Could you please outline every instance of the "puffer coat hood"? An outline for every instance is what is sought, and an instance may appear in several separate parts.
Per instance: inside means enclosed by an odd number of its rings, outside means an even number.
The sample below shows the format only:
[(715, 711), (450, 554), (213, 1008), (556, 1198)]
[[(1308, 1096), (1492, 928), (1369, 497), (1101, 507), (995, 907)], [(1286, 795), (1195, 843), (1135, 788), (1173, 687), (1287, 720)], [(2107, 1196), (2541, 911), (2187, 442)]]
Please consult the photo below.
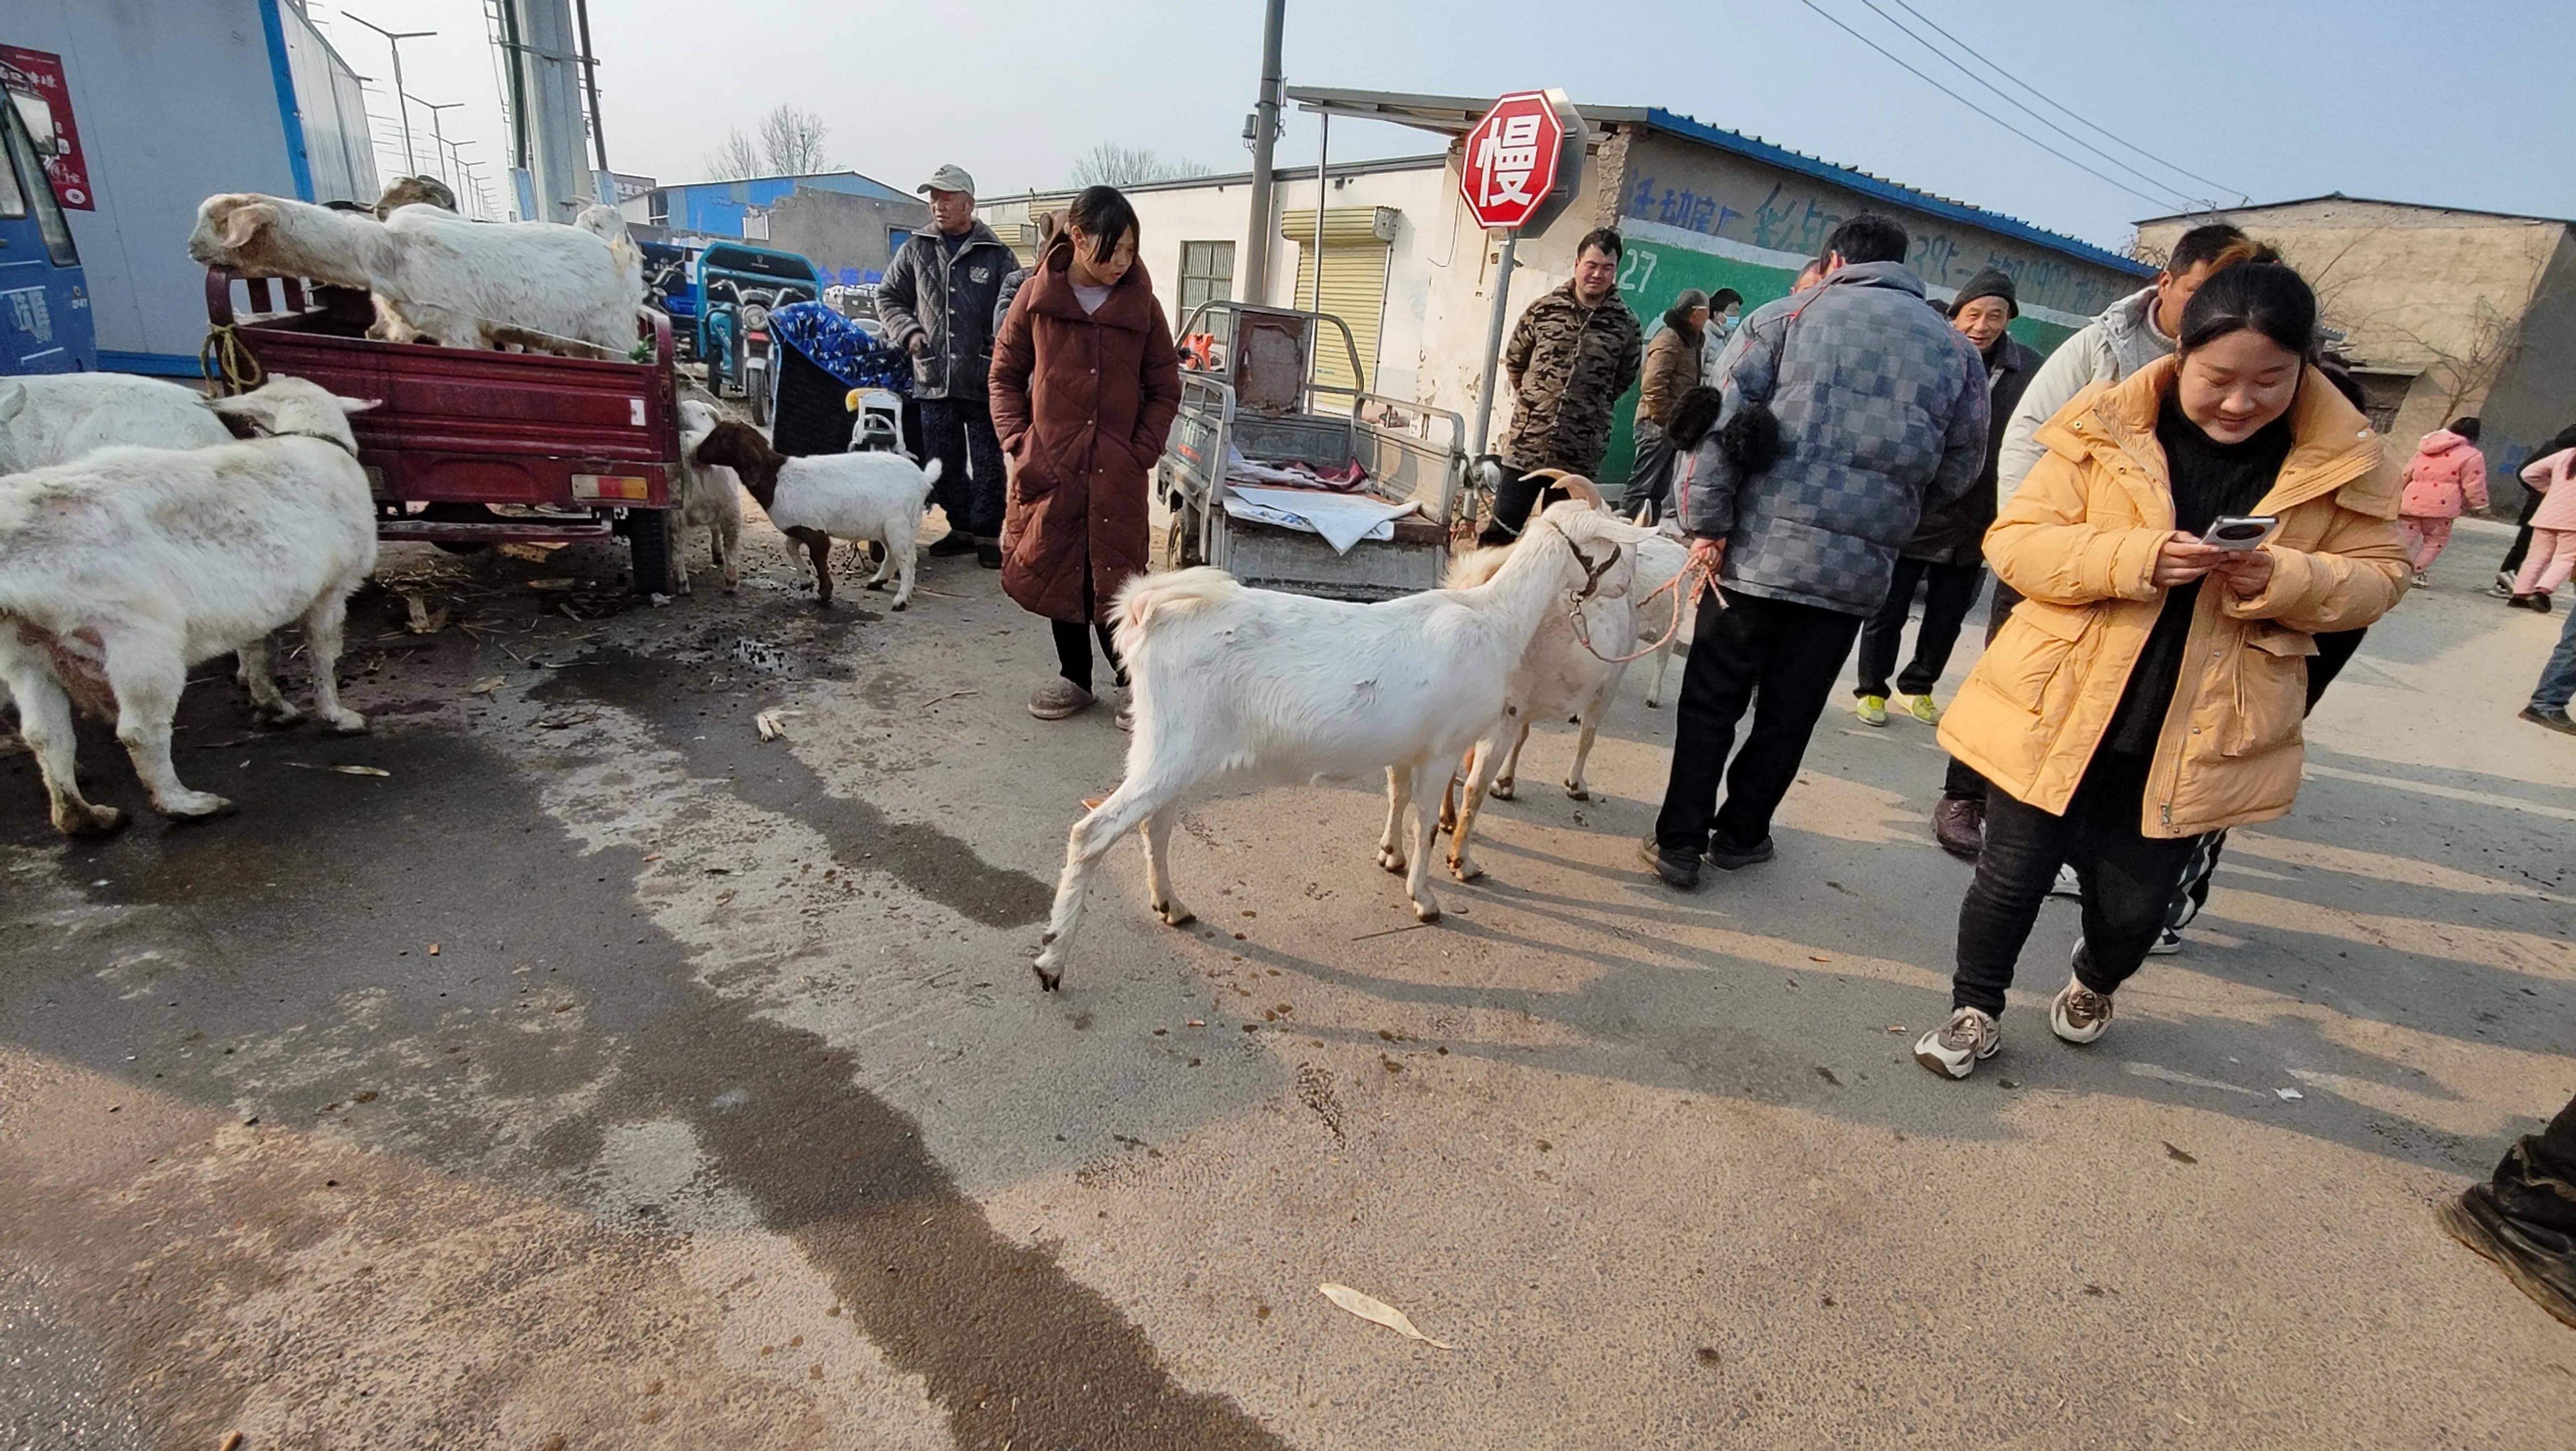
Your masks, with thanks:
[(2489, 504), (2485, 462), (2475, 442), (2449, 429), (2437, 429), (2423, 436), (2417, 451), (2405, 466), (2401, 513), (2409, 517), (2442, 519), (2455, 518), (2470, 510), (2483, 509)]

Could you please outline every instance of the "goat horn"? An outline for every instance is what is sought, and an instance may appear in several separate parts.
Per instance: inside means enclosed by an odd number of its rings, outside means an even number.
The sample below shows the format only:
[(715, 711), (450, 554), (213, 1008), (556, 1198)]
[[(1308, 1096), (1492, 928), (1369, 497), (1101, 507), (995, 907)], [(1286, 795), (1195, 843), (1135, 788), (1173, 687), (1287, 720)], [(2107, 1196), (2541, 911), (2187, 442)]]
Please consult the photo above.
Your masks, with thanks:
[(1562, 469), (1548, 468), (1530, 471), (1526, 477), (1547, 479), (1565, 492), (1583, 500), (1595, 510), (1607, 510), (1606, 500), (1596, 485), (1589, 479)]

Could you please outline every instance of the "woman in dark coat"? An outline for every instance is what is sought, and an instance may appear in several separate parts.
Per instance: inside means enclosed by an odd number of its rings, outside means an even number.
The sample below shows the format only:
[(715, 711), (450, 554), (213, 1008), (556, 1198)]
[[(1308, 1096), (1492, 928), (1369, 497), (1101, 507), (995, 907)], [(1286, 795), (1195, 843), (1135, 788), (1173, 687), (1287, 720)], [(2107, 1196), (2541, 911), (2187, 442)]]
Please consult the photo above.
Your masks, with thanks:
[(1135, 263), (1138, 229), (1132, 206), (1112, 187), (1082, 191), (1069, 208), (1066, 233), (1048, 245), (1012, 304), (995, 344), (989, 387), (995, 427), (1013, 467), (1004, 531), (1003, 589), (1023, 608), (1052, 620), (1061, 676), (1033, 693), (1028, 709), (1041, 720), (1064, 719), (1094, 704), (1089, 622), (1122, 686), (1125, 682), (1106, 621), (1117, 590), (1149, 566), (1149, 478), (1178, 410), (1180, 384), (1175, 344), (1145, 269)]

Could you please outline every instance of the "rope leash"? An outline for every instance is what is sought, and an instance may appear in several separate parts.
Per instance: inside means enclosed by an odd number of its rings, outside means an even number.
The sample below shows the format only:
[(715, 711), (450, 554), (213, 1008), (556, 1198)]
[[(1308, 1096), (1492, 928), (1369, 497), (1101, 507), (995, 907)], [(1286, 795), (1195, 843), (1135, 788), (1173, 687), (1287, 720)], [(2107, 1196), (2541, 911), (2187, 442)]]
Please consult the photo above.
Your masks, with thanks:
[[(1708, 583), (1708, 572), (1694, 560), (1686, 564), (1682, 571), (1646, 596), (1641, 605), (1669, 592), (1673, 594), (1672, 623), (1658, 639), (1630, 653), (1614, 656), (1602, 654), (1589, 637), (1588, 623), (1583, 612), (1586, 596), (1568, 595), (1568, 616), (1576, 637), (1586, 650), (1604, 663), (1616, 665), (1633, 662), (1667, 646), (1678, 635), (1687, 605)], [(1687, 591), (1680, 588), (1686, 581), (1692, 585)]]
[(201, 375), (211, 384), (218, 384), (224, 396), (236, 396), (260, 386), (265, 380), (264, 370), (238, 337), (235, 324), (222, 324), (211, 328), (200, 350)]

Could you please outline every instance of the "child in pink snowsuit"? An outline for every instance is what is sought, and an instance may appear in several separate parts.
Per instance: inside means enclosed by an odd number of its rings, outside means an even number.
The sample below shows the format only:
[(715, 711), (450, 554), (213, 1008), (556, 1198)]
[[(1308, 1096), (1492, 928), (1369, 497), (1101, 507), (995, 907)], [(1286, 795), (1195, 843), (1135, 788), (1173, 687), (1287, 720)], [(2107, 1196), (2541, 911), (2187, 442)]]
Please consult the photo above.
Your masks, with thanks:
[(2534, 540), (2513, 586), (2512, 605), (2548, 612), (2553, 591), (2576, 573), (2576, 487), (2569, 486), (2570, 471), (2576, 471), (2576, 448), (2564, 449), (2526, 465), (2520, 476), (2525, 485), (2543, 493), (2542, 501), (2530, 520)]
[(2448, 542), (2455, 520), (2468, 509), (2484, 509), (2489, 501), (2484, 460), (2476, 445), (2482, 427), (2477, 417), (2462, 417), (2423, 436), (2417, 452), (2405, 467), (2399, 526), (2408, 548), (2417, 586), (2429, 584), (2428, 571)]

